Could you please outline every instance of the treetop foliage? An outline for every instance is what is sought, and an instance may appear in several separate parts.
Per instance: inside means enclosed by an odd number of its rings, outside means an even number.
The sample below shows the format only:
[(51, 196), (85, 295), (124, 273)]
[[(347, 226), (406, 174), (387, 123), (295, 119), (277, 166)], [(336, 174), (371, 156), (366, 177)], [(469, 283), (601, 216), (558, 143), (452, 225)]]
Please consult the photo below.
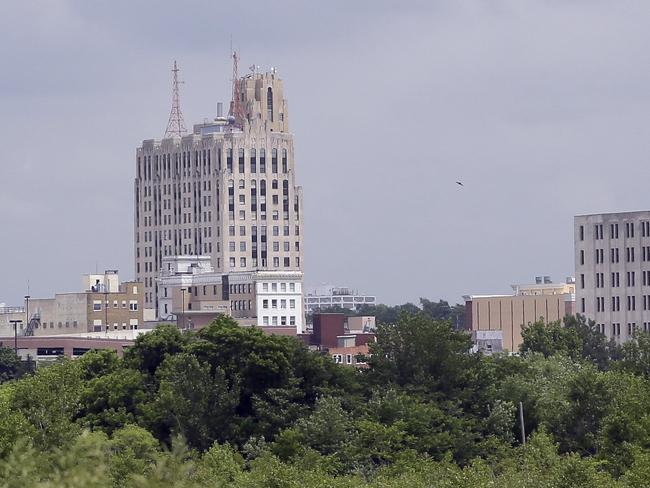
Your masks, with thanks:
[[(462, 322), (465, 311), (465, 306), (461, 304), (451, 305), (446, 300), (441, 300), (436, 302), (425, 298), (420, 298), (420, 306), (409, 302), (401, 305), (392, 306), (381, 304), (373, 305), (363, 304), (359, 306), (357, 310), (352, 310), (347, 308), (335, 306), (321, 309), (321, 312), (327, 312), (342, 313), (348, 316), (375, 316), (377, 324), (395, 324), (399, 318), (401, 314), (416, 315), (422, 313), (427, 317), (435, 321), (448, 321), (455, 325), (459, 328)], [(309, 322), (312, 317), (308, 317)]]
[[(595, 326), (579, 316), (566, 319), (565, 324), (537, 322), (524, 327), (521, 351), (516, 356), (471, 354), (469, 335), (458, 331), (441, 306), (421, 301), (422, 307), (380, 324), (366, 370), (356, 370), (333, 363), (326, 355), (308, 349), (295, 338), (267, 335), (255, 328), (240, 327), (229, 318), (220, 318), (203, 330), (183, 334), (173, 326), (163, 326), (139, 338), (121, 359), (107, 351), (90, 352), (76, 361), (64, 360), (26, 374), (11, 351), (0, 352), (0, 371), (8, 371), (0, 390), (0, 486), (69, 487), (355, 487), (439, 486), (444, 487), (642, 487), (650, 484), (650, 336), (641, 332), (623, 346), (608, 342)], [(522, 403), (527, 443), (522, 445), (517, 410)]]

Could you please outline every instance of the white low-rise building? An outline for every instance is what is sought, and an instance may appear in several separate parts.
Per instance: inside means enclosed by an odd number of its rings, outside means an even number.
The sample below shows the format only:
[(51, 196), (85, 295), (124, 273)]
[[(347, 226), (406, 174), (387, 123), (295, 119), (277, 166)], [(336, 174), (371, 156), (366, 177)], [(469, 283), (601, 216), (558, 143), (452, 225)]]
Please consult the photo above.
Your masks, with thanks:
[(158, 316), (160, 321), (176, 321), (181, 328), (201, 328), (220, 314), (231, 316), (241, 325), (262, 327), (272, 332), (301, 333), (304, 329), (303, 288), (302, 284), (303, 276), (302, 272), (277, 270), (222, 273), (214, 271), (208, 256), (177, 256), (163, 258), (163, 269), (158, 280)]
[(313, 289), (306, 293), (304, 299), (305, 309), (308, 313), (312, 313), (318, 310), (324, 310), (336, 307), (359, 311), (362, 305), (376, 306), (376, 296), (361, 294), (347, 287), (336, 287), (324, 285)]

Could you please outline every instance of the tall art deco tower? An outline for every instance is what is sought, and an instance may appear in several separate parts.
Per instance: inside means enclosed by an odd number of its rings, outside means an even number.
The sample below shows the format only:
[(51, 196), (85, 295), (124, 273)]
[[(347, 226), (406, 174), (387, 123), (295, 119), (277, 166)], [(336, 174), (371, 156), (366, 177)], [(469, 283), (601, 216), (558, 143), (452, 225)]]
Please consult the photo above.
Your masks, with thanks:
[(174, 93), (172, 110), (165, 137), (161, 140), (145, 140), (136, 151), (135, 208), (135, 278), (145, 284), (145, 308), (157, 309), (158, 280), (164, 256), (209, 255), (215, 271), (225, 273), (245, 271), (302, 271), (302, 189), (295, 184), (293, 135), (289, 132), (288, 106), (283, 93), (283, 82), (274, 70), (260, 74), (254, 67), (249, 75), (237, 76), (237, 55), (233, 54), (233, 95), (228, 116), (223, 116), (219, 104), (216, 119), (195, 125), (191, 134), (186, 133), (179, 102), (177, 68), (174, 63)]

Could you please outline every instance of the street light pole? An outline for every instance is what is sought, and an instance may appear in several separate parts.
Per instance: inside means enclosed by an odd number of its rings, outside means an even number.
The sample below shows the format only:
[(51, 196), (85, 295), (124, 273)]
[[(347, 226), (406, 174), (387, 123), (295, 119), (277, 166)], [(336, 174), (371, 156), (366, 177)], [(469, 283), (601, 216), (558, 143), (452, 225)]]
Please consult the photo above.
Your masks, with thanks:
[(182, 316), (183, 324), (182, 328), (184, 331), (185, 327), (185, 310), (184, 306), (185, 302), (185, 296), (186, 288), (181, 288), (182, 296)]
[(105, 285), (104, 292), (104, 296), (105, 316), (105, 321), (106, 333), (107, 335), (109, 330), (108, 319), (108, 288), (106, 288), (106, 283)]
[(30, 321), (29, 310), (29, 303), (30, 295), (25, 295), (26, 305), (26, 322), (28, 328), (29, 326)]
[(13, 320), (8, 321), (13, 324), (14, 332), (14, 346), (16, 357), (17, 355), (17, 324), (21, 323), (24, 321), (15, 319)]

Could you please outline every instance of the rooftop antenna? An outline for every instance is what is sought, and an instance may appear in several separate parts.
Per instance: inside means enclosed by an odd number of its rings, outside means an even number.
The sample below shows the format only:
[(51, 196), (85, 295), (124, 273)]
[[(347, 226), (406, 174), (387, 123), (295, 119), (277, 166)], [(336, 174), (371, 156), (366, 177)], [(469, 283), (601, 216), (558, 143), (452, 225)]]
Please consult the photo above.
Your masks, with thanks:
[(175, 137), (173, 136), (180, 137), (187, 133), (180, 106), (179, 85), (185, 82), (178, 80), (178, 73), (180, 70), (178, 69), (176, 60), (175, 59), (172, 71), (173, 75), (173, 88), (172, 107), (164, 138)]
[(232, 97), (229, 111), (229, 115), (235, 117), (235, 124), (241, 128), (245, 117), (242, 104), (242, 97), (241, 86), (238, 73), (238, 67), (239, 57), (236, 51), (232, 50), (233, 69), (232, 82)]

